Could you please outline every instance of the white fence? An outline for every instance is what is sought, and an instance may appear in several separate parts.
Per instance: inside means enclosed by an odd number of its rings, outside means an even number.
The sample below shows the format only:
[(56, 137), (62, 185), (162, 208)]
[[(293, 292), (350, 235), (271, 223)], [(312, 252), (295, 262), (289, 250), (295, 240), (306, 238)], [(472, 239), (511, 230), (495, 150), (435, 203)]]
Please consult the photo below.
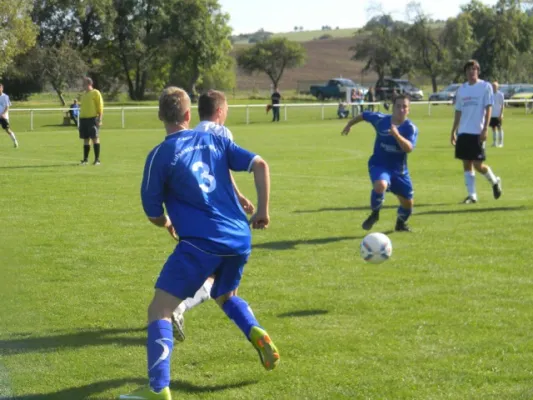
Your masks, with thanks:
[[(310, 109), (316, 109), (320, 114), (320, 119), (325, 120), (326, 109), (334, 108), (338, 108), (338, 103), (292, 103), (278, 105), (283, 111), (283, 120), (288, 121), (291, 113), (291, 109), (301, 108)], [(126, 128), (127, 124), (127, 114), (137, 111), (146, 110), (152, 110), (156, 114), (158, 106), (125, 106), (121, 107), (105, 107), (104, 114), (104, 121), (107, 113), (118, 111), (120, 114), (120, 128)], [(67, 108), (32, 108), (24, 109), (12, 108), (8, 111), (14, 114), (22, 112), (29, 113), (30, 121), (30, 129), (32, 132), (35, 128), (35, 115), (48, 112), (61, 112), (65, 114), (71, 109)], [(230, 105), (229, 109), (239, 109), (244, 110), (244, 123), (251, 124), (251, 112), (256, 109), (265, 109), (265, 104), (250, 104), (248, 105)], [(410, 107), (427, 106), (427, 115), (431, 117), (432, 106), (437, 105), (451, 105), (452, 101), (412, 101)], [(373, 105), (378, 111), (384, 104), (379, 102), (368, 103), (345, 103), (352, 115), (356, 114), (361, 107), (366, 108)], [(526, 114), (533, 111), (533, 99), (525, 99), (523, 100), (505, 100), (506, 105), (511, 103), (524, 104), (524, 109)], [(192, 106), (192, 109), (197, 109), (197, 106)]]

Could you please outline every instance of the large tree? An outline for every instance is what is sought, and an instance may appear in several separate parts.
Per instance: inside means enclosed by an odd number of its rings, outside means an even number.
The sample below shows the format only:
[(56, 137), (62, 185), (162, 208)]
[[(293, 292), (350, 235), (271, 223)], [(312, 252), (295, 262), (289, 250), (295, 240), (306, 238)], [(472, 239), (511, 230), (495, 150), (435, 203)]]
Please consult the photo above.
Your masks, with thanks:
[(32, 0), (0, 0), (0, 11), (1, 15), (0, 22), (0, 76), (4, 73), (9, 66), (14, 60), (17, 55), (26, 53), (35, 43), (36, 30), (31, 20), (30, 15), (32, 8)]
[(258, 43), (248, 48), (241, 50), (237, 57), (238, 66), (247, 73), (262, 72), (268, 75), (274, 86), (277, 86), (283, 75), (285, 69), (298, 67), (304, 65), (306, 58), (306, 53), (304, 48), (298, 43), (292, 42), (285, 38), (272, 38)]

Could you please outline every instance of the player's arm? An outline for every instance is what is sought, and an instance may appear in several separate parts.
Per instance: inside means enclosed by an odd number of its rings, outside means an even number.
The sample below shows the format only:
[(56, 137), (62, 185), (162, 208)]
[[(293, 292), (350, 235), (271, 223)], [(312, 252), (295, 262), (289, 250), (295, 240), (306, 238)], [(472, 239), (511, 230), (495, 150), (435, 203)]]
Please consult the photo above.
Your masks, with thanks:
[(410, 153), (413, 149), (413, 143), (409, 140), (402, 136), (395, 125), (391, 125), (390, 133), (395, 139), (402, 150), (406, 153)]
[(230, 176), (232, 184), (233, 187), (236, 195), (239, 201), (239, 202), (247, 214), (252, 214), (255, 210), (255, 208), (252, 202), (241, 193), (233, 176), (230, 171)]
[(101, 94), (98, 90), (95, 102), (96, 100), (97, 119), (99, 125), (101, 125), (103, 121), (103, 99)]
[(145, 164), (141, 190), (141, 198), (144, 211), (149, 221), (153, 224), (162, 228), (166, 228), (172, 237), (177, 240), (177, 236), (171, 221), (165, 213), (163, 205), (165, 180), (165, 167), (161, 160), (161, 155), (157, 156), (161, 148), (157, 146), (149, 155)]
[(353, 126), (356, 124), (364, 121), (363, 114), (360, 114), (350, 120), (344, 128), (342, 132), (341, 131), (341, 135), (348, 135), (352, 126)]
[(264, 229), (268, 227), (270, 221), (269, 216), (270, 177), (268, 164), (261, 157), (255, 157), (252, 162), (251, 170), (254, 174), (254, 178), (257, 194), (257, 210), (250, 220), (251, 225), (255, 229)]
[(454, 147), (455, 146), (457, 138), (457, 131), (460, 121), (462, 113), (461, 111), (456, 109), (455, 112), (454, 119), (451, 132), (451, 143)]
[(9, 109), (9, 105), (6, 105), (1, 115), (0, 116), (5, 119), (6, 113), (7, 113)]
[(483, 128), (479, 139), (482, 142), (486, 141), (489, 124), (491, 118), (492, 112), (492, 105), (487, 105), (485, 108), (485, 118)]

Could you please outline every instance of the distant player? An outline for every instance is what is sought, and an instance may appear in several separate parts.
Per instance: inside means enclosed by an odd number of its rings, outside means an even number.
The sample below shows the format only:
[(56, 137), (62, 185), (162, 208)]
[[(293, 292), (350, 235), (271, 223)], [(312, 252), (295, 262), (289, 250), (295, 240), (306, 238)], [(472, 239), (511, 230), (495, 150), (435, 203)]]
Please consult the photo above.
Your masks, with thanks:
[(492, 185), (494, 198), (498, 199), (502, 194), (501, 179), (495, 175), (489, 166), (483, 163), (486, 159), (485, 150), (485, 145), (487, 138), (488, 125), (492, 111), (493, 100), (493, 90), (491, 84), (479, 78), (480, 66), (476, 60), (470, 60), (464, 66), (467, 82), (460, 86), (456, 94), (455, 115), (451, 133), (451, 142), (455, 149), (455, 158), (462, 160), (465, 180), (468, 195), (462, 203), (469, 204), (478, 202), (476, 190), (474, 169), (483, 174)]
[(81, 108), (79, 116), (79, 137), (84, 141), (83, 150), (83, 158), (80, 165), (87, 165), (90, 151), (90, 143), (92, 140), (94, 152), (94, 161), (93, 165), (100, 165), (100, 147), (99, 130), (102, 123), (104, 106), (101, 94), (98, 90), (93, 88), (93, 80), (87, 76), (83, 80), (85, 91), (81, 98)]
[(492, 147), (503, 147), (503, 139), (504, 135), (503, 130), (503, 114), (505, 103), (504, 95), (499, 89), (499, 85), (497, 81), (492, 82), (494, 101), (492, 109), (491, 117), (489, 125), (492, 129), (493, 137)]
[(14, 148), (18, 148), (19, 145), (14, 132), (10, 129), (9, 116), (8, 110), (11, 105), (8, 95), (3, 92), (4, 87), (2, 83), (0, 83), (0, 125), (6, 132), (10, 137), (14, 144)]
[(363, 229), (370, 230), (379, 219), (379, 214), (383, 204), (386, 191), (390, 191), (396, 195), (400, 204), (398, 209), (395, 230), (411, 232), (407, 222), (412, 213), (414, 192), (407, 166), (407, 154), (413, 151), (416, 145), (418, 134), (418, 128), (407, 118), (410, 108), (410, 99), (405, 95), (397, 95), (393, 100), (393, 115), (387, 115), (377, 112), (370, 112), (366, 111), (351, 120), (342, 131), (342, 135), (348, 135), (352, 126), (363, 121), (371, 123), (376, 132), (376, 137), (373, 154), (368, 161), (369, 173), (373, 188), (371, 192), (371, 214), (362, 224)]
[[(140, 389), (128, 395), (119, 396), (121, 399), (170, 400), (170, 359), (173, 348), (172, 313), (183, 299), (193, 296), (210, 275), (215, 275), (215, 280), (210, 294), (226, 314), (240, 329), (258, 352), (263, 366), (268, 370), (274, 369), (279, 363), (279, 353), (269, 336), (259, 324), (247, 303), (236, 294), (244, 268), (251, 251), (251, 235), (249, 222), (255, 230), (267, 228), (269, 224), (269, 199), (270, 177), (267, 163), (258, 156), (241, 148), (229, 140), (209, 133), (188, 130), (191, 117), (190, 98), (184, 90), (171, 86), (163, 91), (159, 101), (159, 117), (164, 123), (167, 135), (164, 141), (151, 151), (146, 161), (141, 190), (142, 204), (148, 219), (157, 226), (167, 229), (174, 237), (179, 236), (180, 241), (164, 266), (155, 285), (154, 297), (148, 309), (148, 333), (147, 348), (149, 387)], [(239, 204), (231, 182), (230, 170), (253, 172), (258, 196), (257, 211), (248, 222)]]
[[(229, 129), (224, 125), (228, 114), (228, 106), (226, 98), (223, 92), (211, 90), (199, 96), (198, 107), (199, 116), (201, 122), (193, 129), (196, 131), (207, 132), (217, 136), (224, 137), (233, 142), (233, 135)], [(174, 325), (174, 337), (179, 341), (185, 340), (184, 323), (184, 312), (210, 299), (210, 294), (214, 278), (210, 277), (192, 298), (187, 298), (181, 303), (173, 314), (172, 321)], [(253, 203), (241, 193), (232, 175), (230, 174), (231, 181), (239, 202), (246, 213), (253, 214), (254, 208)]]

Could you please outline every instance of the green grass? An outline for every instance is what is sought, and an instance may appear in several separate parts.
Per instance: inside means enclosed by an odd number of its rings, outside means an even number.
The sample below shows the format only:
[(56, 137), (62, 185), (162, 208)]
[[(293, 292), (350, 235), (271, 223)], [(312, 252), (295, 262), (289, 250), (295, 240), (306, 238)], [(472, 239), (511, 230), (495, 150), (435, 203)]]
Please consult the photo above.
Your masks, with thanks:
[[(392, 259), (380, 266), (365, 264), (358, 255), (358, 245), (365, 233), (359, 226), (367, 215), (370, 185), (366, 165), (374, 137), (370, 126), (357, 126), (347, 138), (339, 136), (343, 123), (335, 119), (331, 108), (322, 122), (316, 109), (290, 110), (288, 123), (267, 124), (263, 109), (252, 119), (258, 123), (244, 125), (241, 111), (233, 110), (228, 124), (240, 144), (261, 154), (270, 163), (272, 178), (271, 228), (253, 234), (254, 249), (239, 290), (281, 350), (281, 368), (268, 374), (261, 367), (253, 349), (238, 330), (210, 301), (186, 314), (187, 341), (174, 347), (171, 388), (175, 398), (186, 399), (532, 399), (533, 370), (533, 284), (529, 241), (533, 211), (533, 189), (528, 180), (533, 146), (530, 136), (531, 117), (516, 109), (506, 111), (506, 143), (503, 149), (488, 148), (488, 162), (503, 180), (504, 196), (495, 202), (488, 182), (478, 176), (478, 205), (458, 205), (465, 195), (462, 173), (448, 140), (452, 111), (449, 107), (434, 107), (432, 117), (426, 117), (427, 107), (413, 106), (412, 119), (420, 126), (419, 146), (409, 159), (418, 205), (411, 221), (414, 234), (390, 234), (394, 249)], [(82, 147), (73, 128), (56, 127), (57, 115), (44, 117), (35, 132), (24, 132), (24, 116), (13, 113), (12, 127), (19, 133), (20, 149), (13, 150), (7, 136), (0, 137), (0, 380), (0, 397), (12, 395), (14, 399), (112, 399), (145, 383), (145, 319), (154, 281), (173, 244), (167, 234), (146, 222), (139, 201), (139, 184), (145, 156), (164, 136), (153, 111), (135, 113), (125, 130), (118, 129), (118, 116), (108, 111), (102, 133), (102, 166), (78, 167)], [(394, 225), (396, 200), (389, 194), (376, 231), (390, 231)], [(240, 190), (253, 196), (252, 176), (236, 174)]]

